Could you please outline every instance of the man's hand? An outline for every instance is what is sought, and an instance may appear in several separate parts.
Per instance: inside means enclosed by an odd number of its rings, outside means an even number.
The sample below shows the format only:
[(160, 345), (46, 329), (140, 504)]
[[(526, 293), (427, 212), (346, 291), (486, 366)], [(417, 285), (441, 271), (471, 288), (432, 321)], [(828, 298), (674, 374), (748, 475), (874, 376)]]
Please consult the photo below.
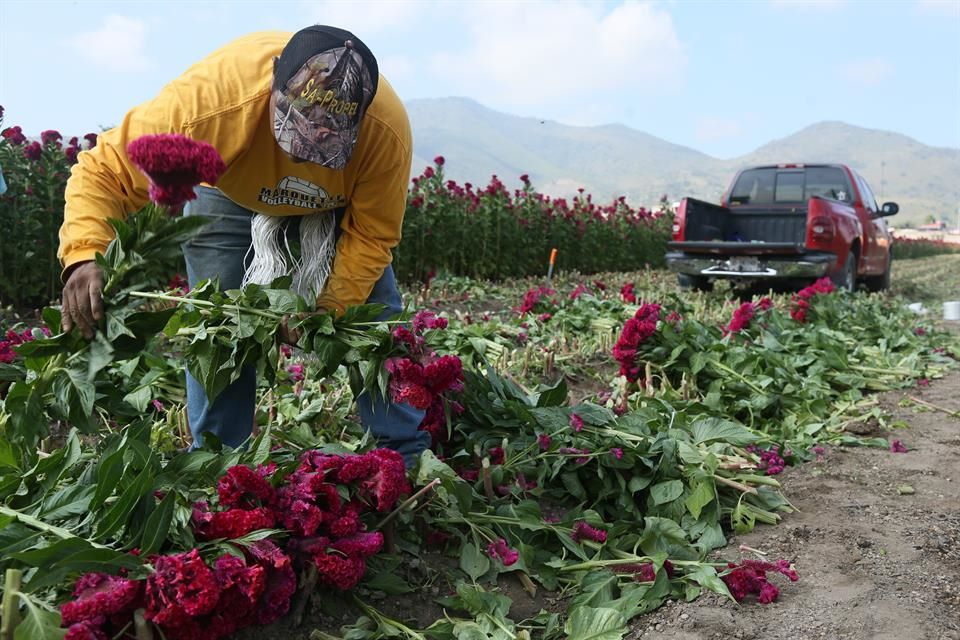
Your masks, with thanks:
[(92, 260), (75, 266), (70, 273), (63, 291), (62, 306), (62, 327), (65, 332), (69, 332), (76, 326), (86, 339), (92, 339), (104, 314), (102, 295), (103, 281), (102, 271)]
[(303, 330), (299, 326), (291, 327), (292, 324), (297, 324), (310, 316), (327, 314), (327, 310), (320, 308), (312, 312), (307, 312), (283, 316), (279, 333), (281, 341), (295, 347), (303, 335)]

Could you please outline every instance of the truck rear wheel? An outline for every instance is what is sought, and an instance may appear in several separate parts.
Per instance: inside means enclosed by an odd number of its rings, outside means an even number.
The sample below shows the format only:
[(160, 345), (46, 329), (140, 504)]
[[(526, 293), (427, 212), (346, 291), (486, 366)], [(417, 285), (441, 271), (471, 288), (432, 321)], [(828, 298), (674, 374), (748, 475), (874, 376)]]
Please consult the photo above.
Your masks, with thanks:
[(892, 253), (888, 253), (887, 266), (883, 274), (876, 276), (871, 276), (864, 278), (864, 283), (869, 291), (874, 292), (886, 291), (890, 286), (891, 282), (892, 260)]
[(701, 276), (695, 276), (684, 274), (678, 274), (678, 284), (681, 289), (709, 292), (713, 290), (713, 284), (708, 278)]
[(852, 248), (848, 253), (842, 270), (831, 277), (836, 287), (843, 290), (851, 292), (855, 291), (856, 287), (857, 254)]

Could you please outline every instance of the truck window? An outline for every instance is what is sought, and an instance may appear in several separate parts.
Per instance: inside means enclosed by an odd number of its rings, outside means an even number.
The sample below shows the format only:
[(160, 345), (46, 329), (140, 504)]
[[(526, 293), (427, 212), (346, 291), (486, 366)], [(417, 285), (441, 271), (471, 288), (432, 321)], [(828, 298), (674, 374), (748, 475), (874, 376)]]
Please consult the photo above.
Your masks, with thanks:
[(853, 194), (846, 176), (842, 169), (835, 167), (807, 167), (803, 169), (782, 169), (772, 167), (746, 170), (740, 174), (731, 192), (730, 205), (754, 204), (763, 205), (806, 202), (810, 197), (818, 196), (842, 202), (852, 202)]
[(776, 169), (752, 169), (741, 173), (731, 193), (730, 204), (773, 204), (774, 181), (776, 176)]
[(806, 169), (805, 200), (815, 196), (826, 198), (843, 202), (853, 202), (853, 193), (849, 187), (845, 173), (841, 169), (834, 167), (811, 167)]
[(778, 172), (776, 180), (775, 203), (785, 203), (802, 202), (806, 200), (803, 196), (804, 190), (804, 172)]

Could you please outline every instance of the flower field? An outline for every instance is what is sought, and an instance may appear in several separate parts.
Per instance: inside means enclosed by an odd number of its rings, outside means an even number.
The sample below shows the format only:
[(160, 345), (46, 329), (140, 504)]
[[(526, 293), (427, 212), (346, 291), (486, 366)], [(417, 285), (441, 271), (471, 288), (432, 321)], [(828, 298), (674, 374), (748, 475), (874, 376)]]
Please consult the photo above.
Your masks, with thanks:
[[(712, 294), (680, 292), (667, 272), (606, 270), (656, 263), (656, 239), (666, 218), (617, 204), (596, 208), (586, 195), (571, 205), (544, 198), (529, 188), (510, 195), (493, 185), (482, 193), (442, 180), (442, 158), (411, 190), (407, 264), (406, 314), (381, 322), (379, 305), (355, 306), (342, 315), (307, 315), (296, 349), (279, 342), (282, 319), (313, 307), (290, 291), (290, 278), (225, 292), (209, 281), (188, 292), (179, 273), (180, 246), (203, 222), (152, 206), (114, 226), (117, 238), (97, 261), (104, 274), (105, 319), (92, 341), (60, 330), (60, 310), (50, 306), (37, 321), (8, 323), (0, 341), (0, 571), (4, 571), (0, 640), (49, 639), (385, 638), (624, 639), (643, 616), (675, 603), (714, 598), (743, 608), (777, 604), (817, 587), (817, 568), (729, 541), (800, 517), (784, 477), (794, 467), (822, 462), (827, 452), (856, 449), (908, 456), (915, 448), (878, 393), (925, 389), (955, 368), (960, 343), (929, 316), (916, 316), (898, 296), (841, 293), (826, 279), (792, 293), (746, 298), (720, 286)], [(255, 435), (245, 448), (230, 450), (211, 437), (191, 452), (184, 404), (186, 367), (212, 398), (236, 378), (241, 364), (258, 370)], [(398, 453), (377, 447), (360, 425), (352, 397), (363, 391), (422, 408), (432, 445), (409, 470)], [(151, 145), (137, 162), (151, 178), (156, 201), (175, 206), (192, 193), (162, 179), (172, 173)], [(592, 275), (563, 268), (554, 278), (503, 279), (505, 264), (528, 276), (545, 270), (541, 254), (556, 245)], [(468, 256), (462, 242), (440, 242), (430, 233), (461, 227), (470, 219), (490, 222)], [(173, 146), (213, 168), (213, 160), (181, 140)], [(35, 153), (22, 141), (1, 143), (35, 163)], [(36, 145), (41, 158), (61, 152), (53, 137)]]

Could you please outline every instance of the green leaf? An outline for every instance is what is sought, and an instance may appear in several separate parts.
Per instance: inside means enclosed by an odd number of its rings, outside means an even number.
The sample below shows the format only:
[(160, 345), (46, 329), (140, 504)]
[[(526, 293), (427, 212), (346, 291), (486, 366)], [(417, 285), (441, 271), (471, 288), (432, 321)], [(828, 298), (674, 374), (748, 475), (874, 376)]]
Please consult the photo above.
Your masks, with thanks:
[(640, 541), (640, 545), (646, 555), (653, 555), (660, 552), (669, 552), (677, 545), (687, 545), (687, 534), (677, 522), (666, 518), (654, 517), (645, 517), (643, 534)]
[(568, 389), (565, 379), (561, 378), (553, 387), (545, 387), (540, 392), (536, 402), (536, 407), (547, 407), (563, 405), (566, 401), (568, 393)]
[(152, 553), (158, 552), (166, 540), (173, 517), (176, 505), (176, 495), (175, 491), (169, 491), (147, 519), (140, 545), (141, 555), (145, 557)]
[(682, 495), (684, 488), (683, 480), (670, 480), (653, 485), (650, 489), (650, 494), (655, 504), (659, 505), (671, 502)]
[(710, 480), (704, 479), (699, 482), (693, 492), (689, 495), (685, 501), (685, 505), (695, 519), (699, 519), (702, 509), (714, 499), (715, 495), (715, 488), (714, 483)]
[(96, 491), (90, 503), (90, 510), (97, 510), (116, 489), (125, 471), (124, 458), (126, 437), (120, 443), (116, 451), (101, 459), (97, 469), (97, 478)]
[(26, 614), (23, 620), (16, 628), (13, 635), (13, 640), (63, 640), (66, 635), (67, 629), (61, 628), (61, 617), (59, 613), (48, 611), (37, 606), (30, 597), (22, 593), (17, 593), (26, 606)]
[(746, 445), (757, 441), (758, 437), (743, 426), (734, 422), (715, 417), (697, 419), (691, 426), (691, 434), (696, 444), (718, 441), (723, 441), (735, 446)]
[(128, 521), (137, 503), (153, 486), (154, 475), (152, 467), (146, 466), (137, 477), (121, 494), (116, 502), (112, 504), (98, 520), (96, 530), (96, 539), (103, 539), (120, 530)]
[(579, 607), (573, 610), (565, 625), (564, 629), (568, 640), (621, 640), (628, 631), (626, 623), (622, 615), (617, 610), (606, 608)]
[(732, 601), (734, 600), (728, 589), (727, 585), (719, 578), (714, 567), (709, 565), (698, 565), (695, 570), (686, 574), (686, 577), (694, 581), (702, 587), (714, 592), (725, 596)]
[(383, 572), (378, 574), (364, 583), (367, 588), (371, 589), (381, 591), (389, 595), (399, 595), (412, 592), (413, 588), (408, 583), (398, 576), (390, 572)]
[(471, 579), (475, 581), (489, 571), (490, 567), (490, 559), (484, 554), (472, 543), (467, 543), (461, 548), (460, 567)]
[(602, 569), (592, 571), (583, 576), (580, 582), (580, 592), (570, 601), (570, 608), (574, 609), (578, 607), (601, 606), (614, 599), (618, 578), (611, 570)]

